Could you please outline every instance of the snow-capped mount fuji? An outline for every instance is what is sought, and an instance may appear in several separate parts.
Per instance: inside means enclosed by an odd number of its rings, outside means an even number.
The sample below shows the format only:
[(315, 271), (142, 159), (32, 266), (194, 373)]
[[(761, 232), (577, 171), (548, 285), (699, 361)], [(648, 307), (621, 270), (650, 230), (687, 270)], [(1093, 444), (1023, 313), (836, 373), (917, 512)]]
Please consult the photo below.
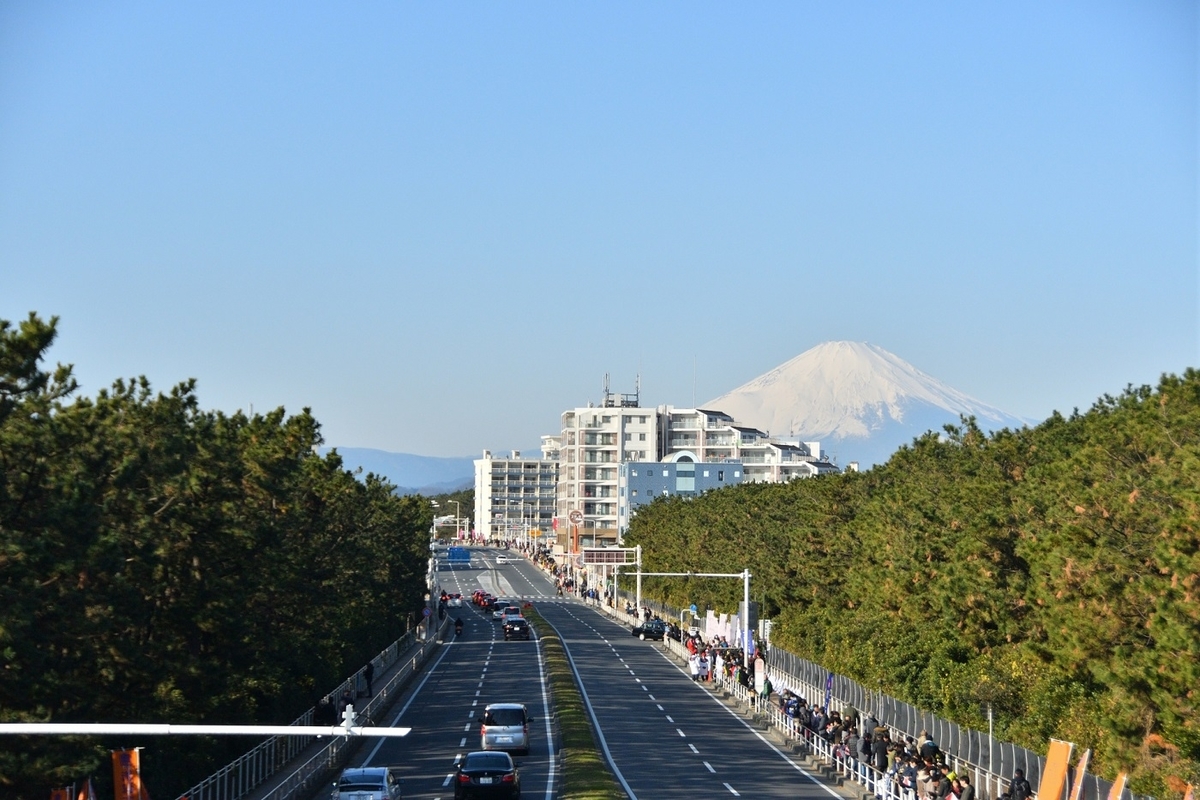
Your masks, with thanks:
[(862, 342), (835, 341), (819, 345), (703, 406), (725, 412), (740, 423), (754, 426), (778, 437), (821, 442), (822, 449), (843, 465), (855, 460), (865, 467), (886, 461), (897, 448), (929, 430), (939, 431), (946, 423), (958, 423), (960, 415), (974, 417), (985, 432), (1028, 423), (956, 390), (880, 347)]

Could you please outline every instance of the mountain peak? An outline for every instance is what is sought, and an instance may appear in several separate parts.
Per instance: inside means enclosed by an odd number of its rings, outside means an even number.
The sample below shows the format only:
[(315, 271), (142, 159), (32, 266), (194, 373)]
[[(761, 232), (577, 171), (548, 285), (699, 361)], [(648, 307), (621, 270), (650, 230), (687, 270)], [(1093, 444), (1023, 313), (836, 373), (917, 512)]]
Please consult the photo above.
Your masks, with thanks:
[(720, 409), (742, 422), (781, 436), (798, 435), (801, 439), (841, 442), (843, 451), (854, 452), (853, 440), (874, 440), (886, 432), (888, 452), (924, 431), (958, 419), (960, 415), (975, 416), (985, 429), (1021, 425), (1023, 421), (958, 391), (922, 371), (887, 350), (865, 342), (833, 341), (815, 346), (778, 367), (705, 404), (709, 408)]

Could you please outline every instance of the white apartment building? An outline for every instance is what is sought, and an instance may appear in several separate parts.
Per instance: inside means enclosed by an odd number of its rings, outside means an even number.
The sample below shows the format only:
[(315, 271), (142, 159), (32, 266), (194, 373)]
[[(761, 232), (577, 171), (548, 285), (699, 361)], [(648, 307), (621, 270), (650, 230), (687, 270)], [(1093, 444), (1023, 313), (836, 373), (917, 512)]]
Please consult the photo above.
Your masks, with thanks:
[(481, 459), (475, 460), (475, 515), (477, 535), (487, 540), (519, 539), (528, 531), (551, 532), (555, 514), (556, 488), (558, 481), (558, 467), (555, 437), (542, 437), (543, 458), (522, 458), (519, 451), (512, 451), (508, 457), (493, 457), (490, 451), (485, 450)]
[[(561, 435), (557, 437), (559, 465), (556, 512), (561, 530), (572, 510), (582, 512), (584, 521), (578, 532), (583, 543), (614, 543), (627, 525), (633, 508), (620, 500), (629, 487), (623, 485), (619, 466), (624, 463), (667, 461), (684, 452), (699, 463), (737, 463), (744, 482), (782, 482), (839, 470), (820, 454), (819, 442), (782, 442), (771, 439), (765, 432), (737, 424), (730, 415), (715, 410), (661, 406), (655, 409), (641, 408), (638, 395), (615, 394), (606, 390), (601, 405), (567, 410), (561, 416)], [(544, 437), (543, 451), (548, 453), (545, 441), (556, 437)]]
[(661, 436), (658, 460), (664, 460), (673, 454), (687, 452), (695, 454), (697, 461), (707, 463), (738, 461), (744, 466), (744, 482), (785, 482), (797, 478), (837, 472), (838, 468), (822, 455), (818, 442), (803, 442), (772, 439), (766, 432), (737, 424), (731, 416), (719, 411), (693, 408), (679, 409), (664, 405), (658, 409)]
[(571, 409), (562, 413), (556, 514), (562, 526), (572, 511), (582, 512), (585, 521), (578, 531), (581, 541), (598, 544), (615, 542), (617, 538), (618, 506), (618, 465), (624, 462), (658, 460), (658, 419), (655, 410), (640, 408), (638, 394), (614, 394), (606, 390), (601, 405)]

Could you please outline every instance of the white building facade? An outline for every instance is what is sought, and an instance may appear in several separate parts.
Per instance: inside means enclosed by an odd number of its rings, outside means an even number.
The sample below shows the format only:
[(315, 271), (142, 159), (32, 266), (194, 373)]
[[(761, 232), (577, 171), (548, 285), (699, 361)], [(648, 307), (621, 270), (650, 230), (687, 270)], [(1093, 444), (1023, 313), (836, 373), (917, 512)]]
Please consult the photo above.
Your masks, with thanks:
[[(574, 531), (582, 541), (594, 544), (615, 543), (627, 527), (635, 508), (628, 482), (631, 472), (622, 472), (622, 465), (650, 462), (675, 462), (682, 453), (697, 464), (726, 464), (731, 480), (736, 472), (738, 482), (781, 482), (839, 471), (820, 453), (819, 442), (778, 442), (762, 431), (737, 424), (731, 416), (716, 410), (662, 406), (652, 409), (641, 407), (638, 394), (615, 394), (606, 390), (601, 405), (571, 409), (562, 413), (560, 436), (543, 438), (557, 443), (559, 467), (555, 511), (561, 529), (575, 510), (582, 514), (584, 523)], [(542, 451), (549, 453), (545, 440)]]
[(508, 457), (494, 457), (490, 451), (483, 451), (483, 458), (475, 460), (475, 507), (476, 535), (488, 541), (517, 540), (533, 532), (551, 531), (555, 515), (559, 465), (556, 457), (556, 437), (543, 437), (543, 458), (522, 458), (519, 451), (512, 451)]

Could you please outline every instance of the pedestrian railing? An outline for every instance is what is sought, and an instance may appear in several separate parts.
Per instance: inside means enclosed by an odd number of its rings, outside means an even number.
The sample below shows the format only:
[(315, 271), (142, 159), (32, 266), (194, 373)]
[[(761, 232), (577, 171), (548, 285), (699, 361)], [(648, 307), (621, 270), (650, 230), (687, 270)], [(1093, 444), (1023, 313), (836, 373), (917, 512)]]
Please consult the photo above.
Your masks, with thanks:
[[(288, 769), (291, 762), (306, 751), (318, 737), (276, 736), (270, 738), (188, 790), (176, 800), (239, 800)], [(367, 725), (378, 722), (383, 710), (387, 708), (396, 689), (423, 664), (448, 624), (448, 618), (443, 620), (437, 635), (423, 642), (416, 642), (413, 631), (397, 640), (372, 659), (376, 675), (382, 674), (402, 660), (406, 661), (367, 702), (361, 709), (354, 707), (358, 724)], [(345, 763), (354, 742), (341, 736), (332, 738), (326, 746), (290, 771), (264, 798), (271, 800), (292, 800), (301, 793), (312, 790), (329, 772)], [(363, 679), (361, 671), (342, 682), (328, 697), (335, 702), (347, 689), (354, 698)], [(316, 715), (316, 708), (310, 708), (290, 725), (311, 725)]]

